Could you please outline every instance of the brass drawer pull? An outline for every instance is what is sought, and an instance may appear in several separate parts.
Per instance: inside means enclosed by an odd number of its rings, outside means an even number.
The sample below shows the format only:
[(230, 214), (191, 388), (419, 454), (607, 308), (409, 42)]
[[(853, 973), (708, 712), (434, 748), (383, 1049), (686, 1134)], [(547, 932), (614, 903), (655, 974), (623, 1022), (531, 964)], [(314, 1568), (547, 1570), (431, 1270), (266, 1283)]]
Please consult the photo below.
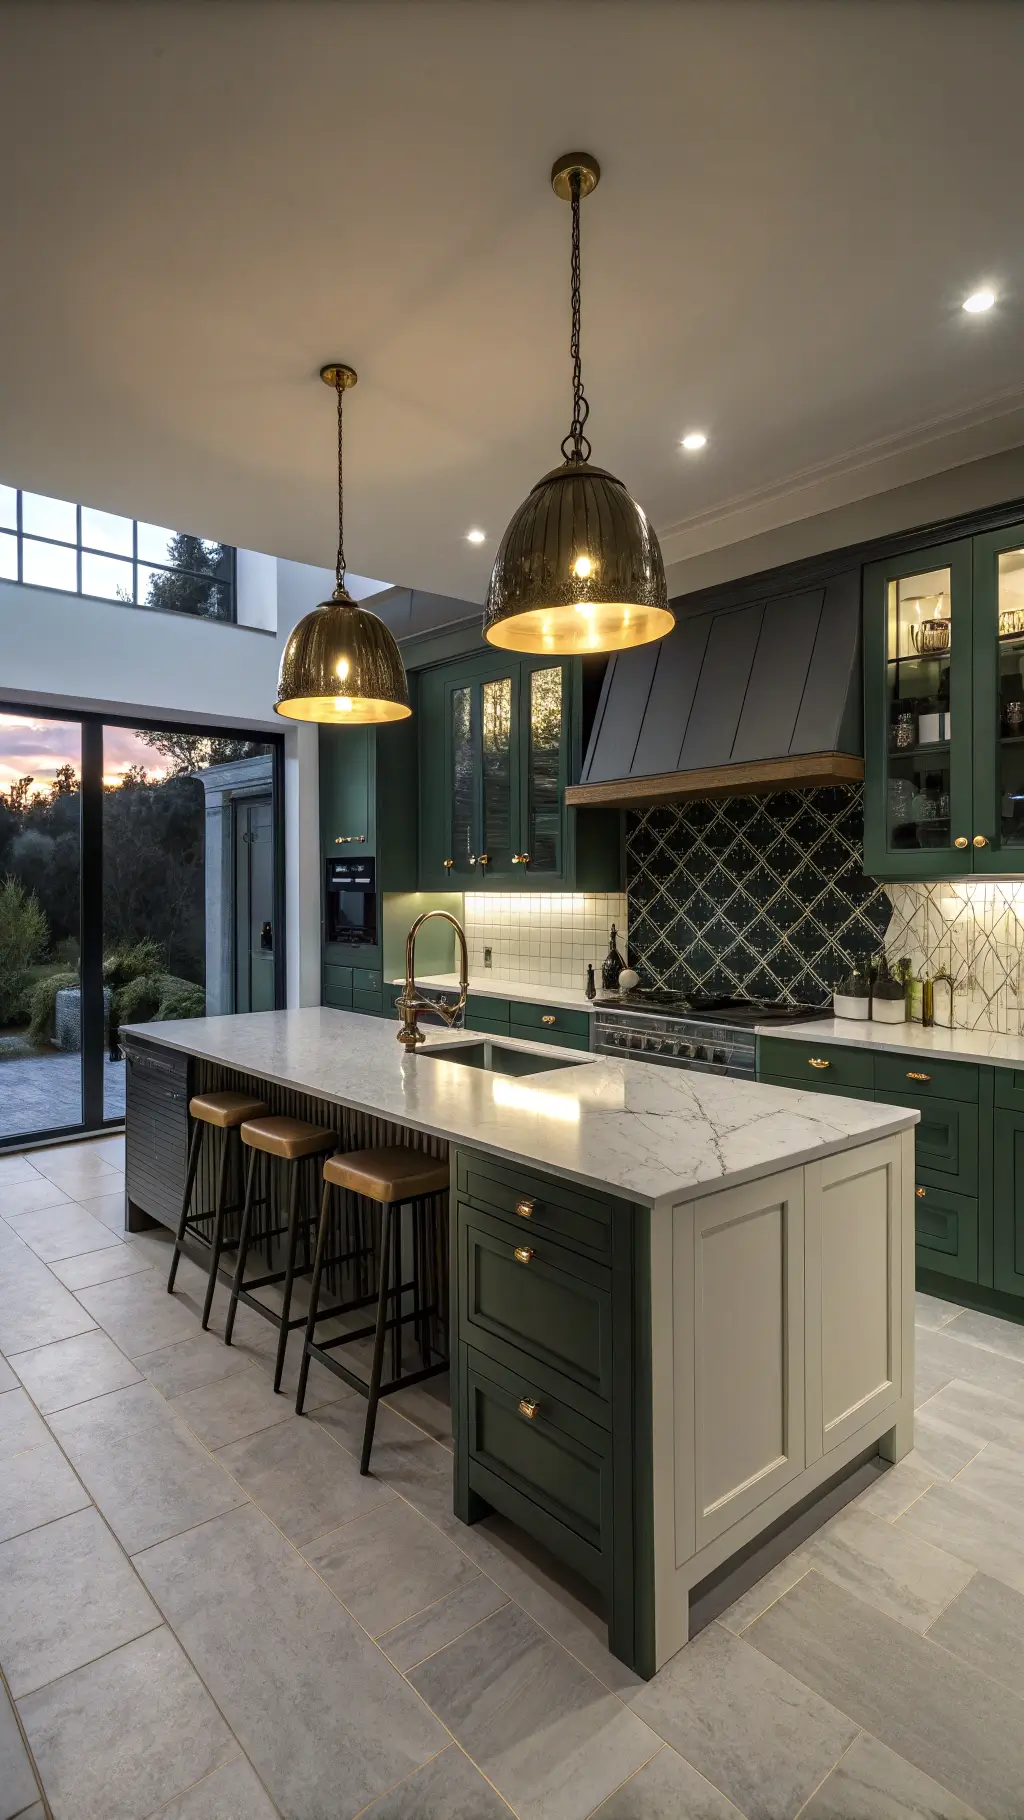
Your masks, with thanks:
[(814, 1068), (820, 1070), (824, 1070), (831, 1066), (831, 1062), (827, 1059), (819, 1058), (809, 1058), (809, 1065)]
[(969, 845), (969, 839), (965, 836), (959, 836), (954, 839), (954, 847), (959, 850), (965, 850)]
[(554, 1026), (556, 1022), (556, 1018), (554, 1015), (546, 1014), (541, 1017), (541, 1025), (550, 1026)]
[(976, 835), (973, 839), (973, 843), (974, 847), (980, 849), (985, 847), (988, 843), (986, 837), (982, 835)]
[(526, 1398), (521, 1398), (519, 1404), (519, 1412), (525, 1417), (532, 1420), (537, 1416), (539, 1408), (538, 1403), (534, 1400)]
[(919, 1185), (915, 1190), (917, 1198), (926, 1198), (926, 1189)]
[(534, 1212), (536, 1203), (534, 1199), (527, 1197), (523, 1197), (516, 1202), (515, 1210), (517, 1215), (524, 1218), (530, 1218)]
[(451, 858), (447, 858), (442, 862), (446, 871), (450, 871), (454, 866), (455, 861)]
[(532, 1248), (525, 1246), (520, 1246), (515, 1248), (514, 1254), (516, 1261), (524, 1265), (528, 1265), (536, 1255)]
[(929, 1082), (932, 1078), (930, 1074), (918, 1071), (907, 1071), (906, 1078), (913, 1081)]
[(529, 864), (529, 854), (525, 853), (518, 853), (512, 855), (512, 864)]

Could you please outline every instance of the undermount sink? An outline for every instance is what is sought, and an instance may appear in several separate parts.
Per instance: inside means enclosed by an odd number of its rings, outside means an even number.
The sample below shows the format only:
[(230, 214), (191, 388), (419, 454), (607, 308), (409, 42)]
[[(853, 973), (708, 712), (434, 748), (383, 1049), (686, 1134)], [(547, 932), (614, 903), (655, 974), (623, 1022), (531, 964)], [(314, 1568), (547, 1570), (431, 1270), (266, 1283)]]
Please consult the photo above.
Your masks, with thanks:
[(527, 1076), (572, 1067), (595, 1060), (593, 1056), (582, 1053), (573, 1057), (537, 1055), (488, 1038), (476, 1042), (456, 1045), (437, 1044), (423, 1047), (415, 1052), (421, 1058), (442, 1059), (456, 1064), (509, 1076)]

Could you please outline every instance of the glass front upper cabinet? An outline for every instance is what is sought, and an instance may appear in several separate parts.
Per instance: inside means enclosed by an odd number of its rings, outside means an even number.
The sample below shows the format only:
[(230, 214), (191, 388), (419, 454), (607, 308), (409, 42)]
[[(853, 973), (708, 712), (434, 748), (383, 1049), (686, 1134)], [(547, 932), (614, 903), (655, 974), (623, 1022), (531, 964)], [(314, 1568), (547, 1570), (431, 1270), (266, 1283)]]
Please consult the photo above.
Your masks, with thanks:
[(972, 847), (975, 872), (1015, 876), (1024, 871), (1024, 537), (1024, 525), (974, 538), (974, 682), (975, 802)]

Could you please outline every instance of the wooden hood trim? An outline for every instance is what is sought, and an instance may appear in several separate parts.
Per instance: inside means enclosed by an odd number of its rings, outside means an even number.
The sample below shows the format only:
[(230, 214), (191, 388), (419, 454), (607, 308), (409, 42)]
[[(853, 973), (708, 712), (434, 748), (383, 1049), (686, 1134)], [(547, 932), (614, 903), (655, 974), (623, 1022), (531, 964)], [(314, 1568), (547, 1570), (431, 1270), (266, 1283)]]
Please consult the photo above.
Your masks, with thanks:
[(577, 807), (598, 805), (635, 807), (696, 797), (711, 797), (763, 793), (790, 787), (805, 788), (859, 782), (864, 776), (864, 758), (844, 753), (820, 752), (677, 772), (568, 786), (565, 793), (566, 804)]

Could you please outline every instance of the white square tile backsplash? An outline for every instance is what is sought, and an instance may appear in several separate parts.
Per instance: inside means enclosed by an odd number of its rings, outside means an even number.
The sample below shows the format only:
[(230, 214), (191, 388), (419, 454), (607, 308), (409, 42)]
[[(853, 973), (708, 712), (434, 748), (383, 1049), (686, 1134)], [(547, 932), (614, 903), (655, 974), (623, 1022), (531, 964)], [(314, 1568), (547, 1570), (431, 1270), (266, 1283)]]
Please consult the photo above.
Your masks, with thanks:
[[(466, 893), (465, 918), (471, 976), (485, 976), (487, 972), (527, 984), (553, 985), (584, 990), (587, 963), (592, 962), (600, 986), (600, 967), (608, 949), (610, 926), (617, 925), (619, 953), (626, 958), (627, 902), (625, 894), (528, 894)], [(491, 949), (491, 968), (485, 970), (484, 949)]]

